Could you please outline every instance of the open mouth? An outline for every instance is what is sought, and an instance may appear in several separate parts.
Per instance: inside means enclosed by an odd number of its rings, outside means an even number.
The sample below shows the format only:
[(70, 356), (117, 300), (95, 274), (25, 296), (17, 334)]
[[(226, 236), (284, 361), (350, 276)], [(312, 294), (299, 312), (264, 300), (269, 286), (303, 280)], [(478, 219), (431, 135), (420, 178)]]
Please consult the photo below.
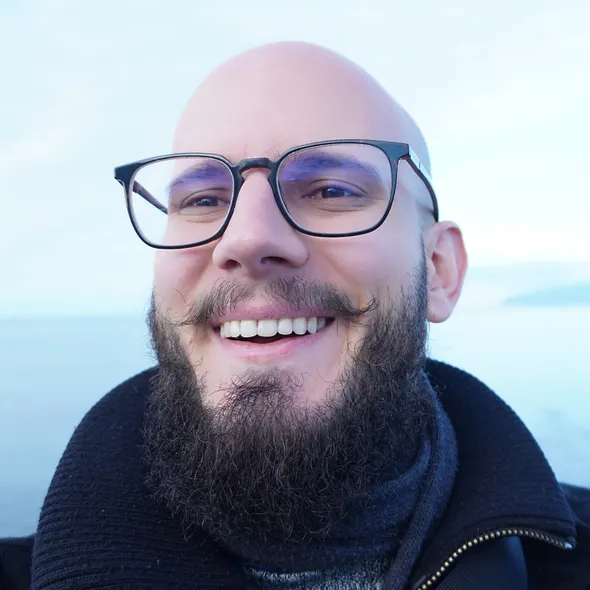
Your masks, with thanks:
[(255, 320), (235, 320), (226, 322), (215, 328), (216, 333), (223, 339), (236, 342), (246, 342), (256, 344), (268, 344), (280, 341), (291, 340), (315, 334), (329, 327), (333, 322), (335, 318), (327, 317), (313, 317), (304, 318), (290, 318)]

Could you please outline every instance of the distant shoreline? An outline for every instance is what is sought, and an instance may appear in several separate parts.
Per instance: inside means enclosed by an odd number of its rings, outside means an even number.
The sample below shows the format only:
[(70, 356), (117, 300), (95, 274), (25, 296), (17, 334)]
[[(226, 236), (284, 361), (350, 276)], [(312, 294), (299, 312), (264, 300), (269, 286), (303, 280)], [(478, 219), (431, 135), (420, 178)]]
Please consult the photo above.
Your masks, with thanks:
[(544, 307), (590, 306), (590, 282), (543, 289), (518, 295), (511, 296), (504, 300), (504, 306), (511, 306)]

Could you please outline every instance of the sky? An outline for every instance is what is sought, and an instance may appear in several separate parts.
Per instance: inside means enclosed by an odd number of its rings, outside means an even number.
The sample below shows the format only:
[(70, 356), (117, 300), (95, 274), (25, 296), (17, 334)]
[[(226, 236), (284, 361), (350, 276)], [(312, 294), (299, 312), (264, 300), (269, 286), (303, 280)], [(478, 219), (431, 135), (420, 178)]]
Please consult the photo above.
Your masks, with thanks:
[(127, 218), (122, 188), (113, 179), (114, 166), (170, 151), (174, 125), (189, 95), (209, 71), (239, 52), (270, 41), (297, 40), (318, 43), (343, 54), (368, 70), (415, 118), (426, 137), (431, 153), (433, 178), (443, 218), (456, 220), (464, 231), (472, 268), (524, 263), (581, 264), (590, 263), (590, 190), (587, 178), (590, 157), (590, 3), (585, 0), (497, 0), (493, 2), (376, 0), (221, 1), (141, 0), (86, 2), (59, 0), (2, 0), (0, 7), (0, 68), (2, 84), (0, 111), (0, 316), (23, 315), (134, 313), (143, 311), (151, 289), (153, 251), (138, 241)]

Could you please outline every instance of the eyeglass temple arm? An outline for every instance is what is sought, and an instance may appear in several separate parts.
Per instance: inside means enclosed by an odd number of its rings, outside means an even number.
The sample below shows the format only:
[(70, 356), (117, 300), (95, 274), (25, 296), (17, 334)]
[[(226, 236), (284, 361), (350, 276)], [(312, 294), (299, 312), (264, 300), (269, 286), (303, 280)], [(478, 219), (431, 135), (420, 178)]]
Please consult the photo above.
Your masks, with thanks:
[(133, 181), (132, 191), (138, 194), (151, 204), (164, 213), (167, 214), (168, 212), (167, 208), (151, 195), (151, 193), (144, 188), (139, 182)]
[(409, 155), (405, 158), (424, 183), (431, 197), (433, 205), (433, 212), (435, 220), (438, 222), (439, 218), (439, 214), (437, 198), (432, 184), (432, 180), (428, 171), (421, 162), (413, 149), (409, 145)]

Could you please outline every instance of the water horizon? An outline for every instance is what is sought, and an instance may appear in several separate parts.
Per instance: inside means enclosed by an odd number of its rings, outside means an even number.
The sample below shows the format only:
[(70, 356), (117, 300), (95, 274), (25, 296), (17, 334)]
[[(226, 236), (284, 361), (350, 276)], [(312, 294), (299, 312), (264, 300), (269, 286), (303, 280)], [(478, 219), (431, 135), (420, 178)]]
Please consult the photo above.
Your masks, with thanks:
[[(4, 353), (0, 366), (0, 441), (4, 450), (0, 457), (0, 536), (24, 535), (34, 532), (42, 503), (55, 468), (76, 426), (91, 407), (111, 389), (129, 377), (156, 364), (148, 345), (148, 331), (143, 316), (98, 316), (0, 319), (0, 346)], [(590, 486), (590, 376), (585, 368), (588, 362), (587, 337), (590, 332), (590, 308), (523, 308), (502, 306), (485, 310), (459, 310), (447, 323), (430, 326), (430, 356), (457, 366), (471, 373), (488, 385), (514, 409), (534, 435), (560, 480), (567, 483)]]

